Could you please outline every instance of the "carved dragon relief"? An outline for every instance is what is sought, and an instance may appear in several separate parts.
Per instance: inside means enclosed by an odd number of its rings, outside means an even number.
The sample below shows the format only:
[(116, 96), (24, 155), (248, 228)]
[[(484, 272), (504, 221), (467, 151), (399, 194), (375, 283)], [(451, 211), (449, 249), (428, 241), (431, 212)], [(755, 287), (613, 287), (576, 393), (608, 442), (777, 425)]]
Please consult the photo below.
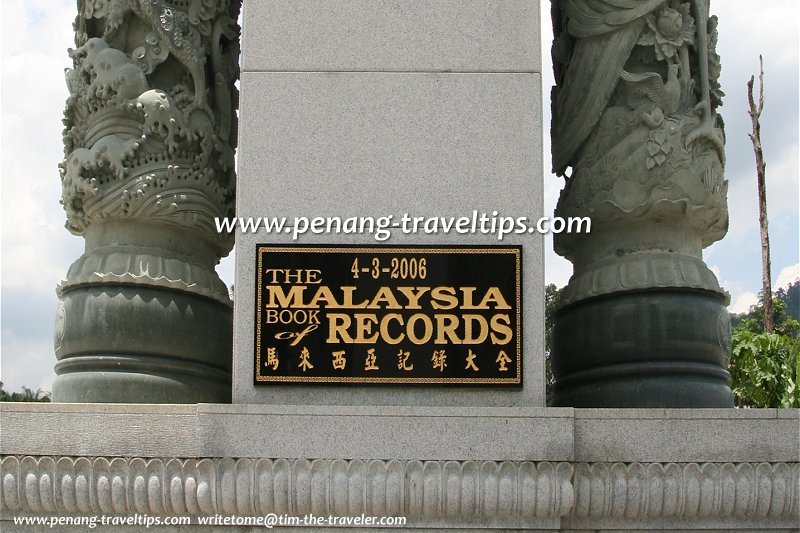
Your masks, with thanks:
[[(722, 94), (718, 86), (719, 61), (714, 48), (716, 41), (716, 18), (707, 19), (707, 0), (693, 0), (692, 4), (673, 0), (624, 1), (610, 2), (603, 0), (568, 0), (556, 4), (556, 36), (554, 51), (557, 85), (553, 93), (553, 171), (562, 176), (572, 167), (562, 209), (578, 209), (597, 202), (596, 195), (612, 191), (618, 180), (635, 181), (643, 188), (663, 187), (666, 182), (681, 180), (675, 175), (683, 171), (711, 171), (721, 176), (724, 159), (724, 138), (721, 120), (716, 113)], [(723, 188), (721, 182), (707, 192), (718, 201)]]
[[(553, 2), (554, 42), (552, 50), (556, 82), (552, 95), (552, 143), (553, 171), (567, 180), (556, 211), (561, 216), (590, 216), (594, 228), (614, 227), (624, 241), (623, 225), (673, 223), (698, 237), (697, 251), (686, 252), (685, 264), (699, 262), (700, 249), (722, 238), (727, 231), (727, 183), (724, 179), (724, 135), (722, 119), (716, 114), (723, 94), (719, 87), (720, 61), (715, 49), (717, 20), (709, 15), (709, 0), (568, 0)], [(555, 251), (573, 261), (583, 254), (576, 247), (592, 246), (589, 236), (556, 235)], [(689, 281), (678, 276), (666, 284), (721, 290), (712, 276), (700, 275)], [(572, 300), (619, 289), (617, 281), (572, 295)], [(575, 276), (587, 265), (578, 259)], [(583, 285), (597, 285), (597, 280), (580, 280)], [(597, 260), (606, 251), (589, 253)], [(641, 279), (642, 288), (654, 280)]]
[[(202, 223), (212, 229), (211, 220), (201, 220), (232, 213), (234, 192), (232, 131), (235, 127), (235, 81), (238, 76), (237, 2), (210, 0), (193, 0), (189, 2), (170, 2), (166, 0), (86, 0), (79, 3), (80, 11), (75, 23), (77, 49), (69, 52), (75, 66), (65, 72), (70, 93), (65, 112), (65, 158), (61, 166), (64, 205), (70, 231), (81, 235), (94, 218), (137, 216), (156, 216), (181, 225)], [(197, 191), (207, 205), (182, 209), (180, 199), (189, 190)], [(215, 106), (209, 106), (209, 91)], [(170, 210), (181, 216), (169, 215)]]
[[(233, 0), (80, 0), (74, 25), (76, 49), (68, 51), (74, 66), (65, 72), (70, 93), (64, 113), (64, 159), (60, 166), (63, 205), (67, 216), (67, 230), (83, 236), (90, 224), (118, 220), (135, 220), (191, 232), (210, 245), (217, 259), (227, 254), (233, 245), (231, 236), (217, 234), (213, 218), (233, 215), (235, 191), (234, 161), (237, 97), (234, 83), (238, 77), (238, 27), (236, 23), (240, 2)], [(69, 273), (66, 284), (80, 283), (107, 276), (146, 281), (205, 294), (227, 302), (227, 292), (218, 280), (199, 282), (209, 276), (205, 266), (188, 265), (189, 273), (176, 277), (160, 268), (150, 269), (149, 274), (136, 273), (121, 265), (112, 272), (85, 270), (92, 261), (78, 260)], [(156, 266), (178, 259), (153, 249), (149, 262)]]

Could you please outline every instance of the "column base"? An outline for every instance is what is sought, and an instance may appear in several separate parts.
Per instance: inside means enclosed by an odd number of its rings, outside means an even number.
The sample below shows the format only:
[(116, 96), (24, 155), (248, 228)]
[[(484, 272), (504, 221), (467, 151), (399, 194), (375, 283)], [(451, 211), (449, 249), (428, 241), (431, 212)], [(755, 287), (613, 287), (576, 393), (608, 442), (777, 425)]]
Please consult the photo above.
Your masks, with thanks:
[(89, 285), (64, 291), (56, 322), (56, 355), (59, 360), (55, 367), (57, 376), (53, 385), (53, 400), (59, 402), (134, 403), (227, 403), (231, 402), (232, 326), (231, 309), (208, 298), (166, 289), (131, 285)]
[(556, 313), (553, 334), (552, 366), (556, 382), (554, 388), (554, 405), (580, 407), (655, 407), (668, 408), (733, 407), (733, 397), (729, 386), (730, 320), (722, 295), (707, 291), (675, 289), (620, 293), (581, 301), (563, 308)]

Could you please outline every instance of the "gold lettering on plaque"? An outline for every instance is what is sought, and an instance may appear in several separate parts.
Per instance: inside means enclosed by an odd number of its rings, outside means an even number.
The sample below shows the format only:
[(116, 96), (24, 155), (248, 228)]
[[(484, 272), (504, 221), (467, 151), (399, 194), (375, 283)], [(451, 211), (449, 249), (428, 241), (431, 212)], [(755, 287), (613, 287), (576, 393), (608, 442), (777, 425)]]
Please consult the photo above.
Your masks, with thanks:
[(310, 353), (308, 349), (304, 347), (301, 352), (300, 357), (300, 362), (298, 366), (304, 373), (309, 369), (314, 368), (309, 359), (310, 357)]
[(470, 348), (468, 354), (466, 361), (466, 365), (465, 370), (472, 370), (476, 372), (480, 370), (475, 363), (475, 360), (477, 356)]
[(333, 360), (332, 363), (333, 368), (337, 370), (344, 370), (346, 365), (345, 351), (337, 351), (332, 353)]
[(376, 358), (375, 348), (371, 348), (367, 351), (367, 355), (365, 361), (365, 371), (380, 370), (376, 363)]
[(496, 360), (499, 365), (498, 370), (504, 372), (508, 371), (507, 364), (513, 360), (504, 352), (506, 351), (501, 350)]
[[(429, 276), (429, 257), (407, 257), (408, 250), (391, 257), (386, 251), (370, 254), (360, 249), (355, 257), (345, 250), (330, 250), (336, 254), (325, 267), (297, 268), (302, 262), (293, 260), (285, 267), (279, 255), (264, 268), (259, 257), (258, 327), (265, 327), (264, 336), (259, 329), (257, 362), (258, 381), (293, 380), (308, 382), (329, 378), (333, 381), (398, 382), (424, 382), (511, 383), (511, 373), (517, 372), (516, 382), (520, 382), (519, 342), (520, 269), (519, 250), (516, 251), (516, 283), (513, 287), (505, 274), (496, 276), (499, 282), (486, 285), (486, 276), (475, 276), (457, 269), (450, 273), (450, 257), (444, 257), (442, 276)], [(302, 378), (292, 374), (291, 363), (298, 362)], [(476, 260), (476, 269), (485, 270), (486, 256)], [(311, 355), (323, 358), (320, 369), (316, 369)], [(505, 377), (480, 375), (486, 371), (503, 373)], [(384, 368), (379, 367), (377, 351), (382, 353)], [(494, 255), (491, 249), (474, 252)], [(365, 375), (359, 370), (363, 355)], [(426, 362), (427, 354), (432, 354), (430, 368)], [(398, 347), (394, 362), (390, 351)], [(491, 364), (492, 352), (496, 355), (495, 366)], [(450, 255), (473, 252), (457, 250)], [(431, 253), (449, 253), (446, 248)], [(448, 373), (448, 355), (453, 368)], [(330, 367), (325, 361), (329, 354), (331, 358)]]
[(397, 355), (398, 359), (398, 369), (405, 371), (409, 371), (413, 370), (414, 364), (408, 365), (408, 360), (410, 356), (410, 352), (406, 351), (400, 350)]
[(267, 347), (267, 357), (266, 366), (272, 366), (272, 371), (276, 371), (279, 365), (279, 361), (277, 355), (277, 351), (275, 347)]
[(447, 365), (446, 361), (447, 357), (445, 350), (434, 350), (433, 354), (431, 359), (433, 364), (433, 368), (443, 372)]

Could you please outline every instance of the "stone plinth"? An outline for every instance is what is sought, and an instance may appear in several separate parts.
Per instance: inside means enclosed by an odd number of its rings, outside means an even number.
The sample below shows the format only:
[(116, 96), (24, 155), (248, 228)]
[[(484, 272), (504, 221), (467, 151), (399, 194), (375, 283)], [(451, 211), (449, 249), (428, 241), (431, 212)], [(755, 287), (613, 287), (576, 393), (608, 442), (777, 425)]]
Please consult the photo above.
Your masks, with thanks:
[(0, 404), (2, 489), (0, 504), (3, 531), (31, 531), (12, 524), (13, 516), (112, 515), (189, 516), (215, 515), (263, 516), (269, 513), (285, 514), (405, 516), (408, 529), (519, 528), (541, 530), (792, 530), (800, 519), (800, 418), (798, 410), (633, 410), (444, 408), (435, 413), (429, 408), (213, 405), (179, 406), (130, 405)]
[[(402, 216), (437, 217), (471, 216), (474, 211), (537, 219), (542, 213), (539, 12), (538, 1), (491, 1), (415, 0), (404, 2), (349, 0), (333, 4), (314, 0), (261, 2), (256, 0), (244, 4), (240, 150), (237, 195), (237, 215), (247, 217), (298, 217)], [(384, 244), (463, 245), (519, 244), (523, 246), (523, 290), (526, 303), (523, 328), (523, 389), (508, 391), (467, 388), (415, 387), (254, 386), (255, 243), (283, 244), (293, 242), (290, 235), (270, 233), (261, 228), (257, 233), (238, 233), (234, 340), (233, 403), (348, 405), (539, 406), (544, 405), (543, 323), (543, 269), (543, 241), (540, 235), (509, 236), (500, 242), (495, 235), (423, 234), (405, 235), (396, 230)], [(379, 244), (371, 235), (319, 235), (301, 236), (300, 244)]]

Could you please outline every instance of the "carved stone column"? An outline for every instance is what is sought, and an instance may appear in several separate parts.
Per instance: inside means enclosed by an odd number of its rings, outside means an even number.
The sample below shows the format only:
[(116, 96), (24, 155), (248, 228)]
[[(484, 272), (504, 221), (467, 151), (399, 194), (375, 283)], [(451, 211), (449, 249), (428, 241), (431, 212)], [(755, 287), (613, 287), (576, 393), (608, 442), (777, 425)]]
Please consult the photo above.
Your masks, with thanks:
[(717, 18), (708, 16), (708, 0), (561, 0), (553, 2), (555, 87), (553, 91), (552, 147), (554, 172), (567, 178), (556, 211), (562, 217), (592, 217), (590, 234), (556, 234), (555, 250), (573, 263), (575, 269), (555, 318), (552, 364), (556, 380), (554, 400), (557, 405), (597, 407), (713, 407), (732, 406), (732, 395), (727, 385), (730, 345), (729, 298), (702, 259), (702, 249), (725, 236), (728, 225), (722, 119), (715, 113), (723, 95), (717, 82), (721, 67), (715, 50)]
[(65, 108), (64, 131), (65, 158), (60, 168), (68, 231), (86, 238), (85, 253), (73, 264), (57, 290), (60, 300), (55, 326), (56, 376), (53, 399), (62, 402), (126, 402), (159, 403), (230, 401), (231, 374), (231, 302), (226, 287), (213, 268), (232, 249), (232, 237), (217, 233), (213, 217), (233, 215), (235, 189), (234, 160), (237, 94), (233, 84), (238, 76), (238, 0), (81, 0), (74, 27), (77, 49), (69, 51), (74, 67), (65, 72), (70, 95)]

